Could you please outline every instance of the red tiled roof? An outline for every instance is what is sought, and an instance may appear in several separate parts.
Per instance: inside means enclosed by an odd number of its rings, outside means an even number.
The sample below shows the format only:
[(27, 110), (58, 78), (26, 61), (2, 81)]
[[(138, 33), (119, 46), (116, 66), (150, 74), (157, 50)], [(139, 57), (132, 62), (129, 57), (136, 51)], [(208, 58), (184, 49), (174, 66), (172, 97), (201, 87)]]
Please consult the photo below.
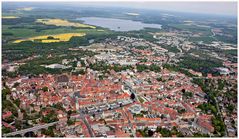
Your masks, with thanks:
[(9, 117), (13, 114), (12, 113), (11, 111), (7, 111), (6, 113), (3, 113), (2, 118), (4, 119)]

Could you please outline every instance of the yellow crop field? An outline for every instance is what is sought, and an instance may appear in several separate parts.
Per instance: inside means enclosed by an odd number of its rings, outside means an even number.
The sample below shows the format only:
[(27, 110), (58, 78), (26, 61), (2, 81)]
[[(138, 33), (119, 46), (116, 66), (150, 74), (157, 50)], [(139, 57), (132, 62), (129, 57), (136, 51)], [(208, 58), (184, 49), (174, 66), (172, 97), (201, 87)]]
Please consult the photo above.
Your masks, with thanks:
[(93, 29), (97, 27), (89, 25), (78, 23), (72, 22), (66, 21), (68, 20), (58, 19), (37, 19), (37, 21), (35, 22), (42, 23), (48, 25), (63, 26), (69, 26), (78, 27), (87, 28), (91, 28)]
[(12, 16), (2, 16), (2, 19), (15, 19), (20, 17)]
[(85, 33), (66, 33), (62, 34), (48, 35), (33, 37), (30, 38), (17, 40), (12, 43), (19, 43), (25, 41), (38, 41), (42, 43), (47, 43), (58, 42), (62, 42), (69, 41), (71, 37), (76, 36), (80, 36), (78, 37), (86, 35)]

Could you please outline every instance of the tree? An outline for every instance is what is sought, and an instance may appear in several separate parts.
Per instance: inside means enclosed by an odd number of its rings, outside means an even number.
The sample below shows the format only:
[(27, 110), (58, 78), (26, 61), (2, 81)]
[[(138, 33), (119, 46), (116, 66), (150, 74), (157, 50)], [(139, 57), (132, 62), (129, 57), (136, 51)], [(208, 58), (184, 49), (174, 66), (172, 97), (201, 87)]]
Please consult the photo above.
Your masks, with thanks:
[(160, 118), (162, 119), (167, 118), (163, 115), (165, 114), (161, 114)]
[(183, 96), (188, 99), (188, 98), (192, 98), (193, 97), (193, 93), (192, 92), (184, 91)]
[(138, 130), (139, 133), (144, 137), (148, 137), (148, 127), (147, 127), (143, 130)]
[(152, 130), (148, 130), (148, 136), (151, 137), (153, 136), (154, 132)]
[(7, 95), (10, 94), (11, 94), (11, 92), (9, 88), (8, 87), (4, 89), (2, 89), (2, 100), (5, 100)]
[(47, 38), (48, 40), (52, 39), (56, 39), (52, 36), (48, 36)]
[(3, 126), (2, 129), (2, 133), (10, 133), (12, 131), (11, 128), (7, 128)]
[(70, 117), (73, 112), (74, 111), (71, 110), (67, 111), (67, 116), (69, 120)]
[(73, 120), (68, 119), (67, 122), (68, 125), (71, 125), (75, 123)]
[(186, 90), (184, 89), (182, 89), (182, 93), (185, 93)]
[(224, 134), (225, 128), (224, 122), (218, 117), (213, 117), (212, 119), (212, 123), (215, 129), (216, 134), (218, 131), (222, 136)]
[(52, 109), (46, 116), (42, 117), (42, 121), (45, 123), (49, 123), (58, 121), (57, 115)]
[(230, 104), (229, 104), (227, 108), (227, 110), (231, 113), (232, 113), (234, 109), (234, 105)]
[(157, 127), (156, 132), (160, 132), (160, 134), (164, 137), (171, 137), (172, 135), (171, 131), (165, 128)]
[(65, 108), (64, 108), (62, 103), (60, 102), (56, 103), (58, 104), (53, 104), (53, 106), (51, 106), (59, 110), (66, 111)]
[(53, 132), (54, 127), (48, 127), (47, 131), (46, 129), (43, 129), (42, 128), (41, 133), (48, 136), (53, 137), (55, 136), (54, 131)]
[(16, 99), (15, 101), (14, 99), (14, 102), (19, 108), (20, 104), (20, 99)]
[(94, 112), (92, 115), (94, 119), (96, 115), (95, 114)]
[(215, 115), (217, 115), (217, 110), (215, 106), (209, 103), (204, 103), (198, 106), (198, 108), (200, 108), (203, 112), (207, 113), (209, 110)]
[(21, 84), (19, 82), (15, 82), (17, 83), (14, 83), (13, 88), (15, 88)]
[(162, 82), (162, 78), (160, 77), (156, 78), (156, 80), (160, 82), (161, 80)]
[(224, 88), (225, 84), (225, 82), (223, 80), (219, 79), (218, 82), (218, 89), (221, 90)]
[(135, 94), (133, 93), (131, 93), (130, 97), (133, 101), (135, 98)]
[(45, 92), (49, 91), (48, 90), (48, 87), (46, 86), (41, 89)]
[(198, 133), (194, 133), (193, 136), (194, 137), (209, 137), (209, 135), (205, 134)]
[(179, 109), (177, 110), (179, 114), (181, 114), (187, 111), (184, 109)]
[(77, 61), (75, 61), (72, 63), (72, 67), (75, 67), (73, 68), (77, 67)]

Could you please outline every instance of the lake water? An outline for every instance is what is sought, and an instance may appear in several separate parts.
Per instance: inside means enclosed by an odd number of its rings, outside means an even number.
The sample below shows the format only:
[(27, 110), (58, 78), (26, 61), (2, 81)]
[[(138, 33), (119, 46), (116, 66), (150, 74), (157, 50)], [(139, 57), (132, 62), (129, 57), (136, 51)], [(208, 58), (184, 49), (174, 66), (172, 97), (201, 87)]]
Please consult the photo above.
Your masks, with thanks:
[(105, 18), (95, 17), (82, 17), (84, 18), (80, 18), (76, 19), (79, 20), (83, 21), (86, 24), (108, 28), (111, 30), (118, 31), (129, 31), (140, 30), (146, 28), (156, 28), (161, 29), (161, 25), (159, 24), (151, 24), (143, 23), (139, 21), (126, 20), (122, 19)]

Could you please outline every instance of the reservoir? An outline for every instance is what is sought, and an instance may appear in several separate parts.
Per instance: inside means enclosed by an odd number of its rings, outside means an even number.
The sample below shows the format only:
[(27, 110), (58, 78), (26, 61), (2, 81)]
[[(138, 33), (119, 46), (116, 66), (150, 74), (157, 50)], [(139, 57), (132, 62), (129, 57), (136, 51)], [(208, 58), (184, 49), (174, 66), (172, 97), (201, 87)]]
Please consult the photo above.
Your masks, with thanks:
[(143, 23), (139, 21), (126, 20), (122, 19), (107, 18), (95, 17), (82, 17), (84, 18), (80, 18), (76, 19), (79, 20), (83, 21), (83, 23), (91, 25), (98, 26), (105, 28), (107, 28), (111, 30), (118, 31), (131, 31), (140, 30), (146, 28), (156, 28), (161, 29), (161, 25), (159, 24), (151, 24)]

